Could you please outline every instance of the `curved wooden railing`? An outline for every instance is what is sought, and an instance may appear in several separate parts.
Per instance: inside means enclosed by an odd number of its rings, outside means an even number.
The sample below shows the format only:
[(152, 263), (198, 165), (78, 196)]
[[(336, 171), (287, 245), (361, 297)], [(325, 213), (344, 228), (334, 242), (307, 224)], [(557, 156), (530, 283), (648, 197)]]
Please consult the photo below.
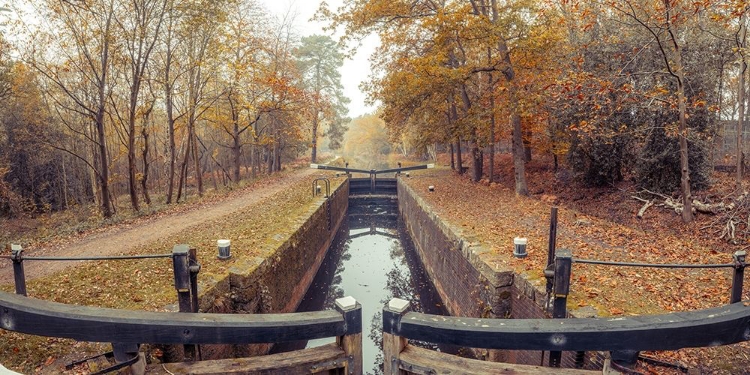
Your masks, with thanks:
[[(145, 343), (162, 344), (239, 344), (272, 343), (313, 339), (338, 336), (341, 346), (341, 356), (337, 362), (340, 369), (345, 369), (347, 373), (361, 374), (362, 369), (361, 354), (361, 307), (353, 298), (348, 297), (337, 300), (337, 310), (301, 313), (265, 314), (213, 314), (133, 311), (62, 304), (8, 293), (0, 292), (0, 328), (11, 331), (42, 336), (69, 338), (80, 341), (99, 342), (112, 342), (114, 348), (130, 348), (129, 355), (137, 354), (137, 344)], [(317, 359), (307, 359), (309, 368), (324, 368), (317, 365)]]
[(704, 310), (643, 316), (573, 319), (486, 319), (440, 316), (410, 312), (406, 301), (394, 299), (383, 309), (384, 349), (386, 375), (411, 368), (430, 369), (439, 373), (441, 364), (454, 364), (458, 361), (467, 361), (466, 368), (472, 368), (480, 364), (469, 364), (471, 360), (458, 359), (441, 353), (438, 361), (434, 357), (438, 354), (430, 354), (430, 361), (425, 363), (426, 354), (415, 354), (415, 348), (407, 348), (406, 339), (475, 348), (494, 349), (550, 351), (612, 351), (674, 350), (684, 348), (726, 345), (750, 340), (750, 305), (747, 301)]

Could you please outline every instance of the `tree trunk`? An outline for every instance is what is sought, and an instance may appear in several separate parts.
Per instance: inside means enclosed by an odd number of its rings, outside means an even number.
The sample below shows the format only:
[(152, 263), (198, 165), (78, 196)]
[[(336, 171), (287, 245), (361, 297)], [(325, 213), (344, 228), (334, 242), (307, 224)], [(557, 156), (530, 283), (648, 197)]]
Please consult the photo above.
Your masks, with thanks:
[(235, 119), (234, 123), (233, 134), (233, 139), (232, 150), (234, 162), (234, 179), (235, 183), (239, 183), (240, 179), (241, 159), (241, 150), (240, 135), (239, 128), (238, 119)]
[(671, 22), (671, 12), (672, 5), (669, 0), (664, 0), (666, 15), (667, 31), (671, 39), (673, 50), (674, 69), (670, 69), (677, 82), (677, 88), (679, 115), (679, 139), (680, 159), (681, 181), (681, 189), (683, 204), (682, 219), (684, 223), (688, 223), (692, 222), (694, 218), (692, 210), (692, 201), (690, 185), (689, 169), (688, 146), (687, 139), (688, 131), (686, 121), (686, 101), (684, 89), (684, 68), (681, 55), (681, 49)]
[(101, 211), (104, 218), (109, 218), (113, 215), (109, 186), (109, 177), (108, 162), (104, 124), (104, 106), (102, 102), (96, 116), (96, 122), (100, 171), (98, 174), (101, 193)]
[(525, 153), (522, 136), (521, 119), (518, 110), (518, 100), (516, 92), (515, 82), (511, 82), (511, 91), (510, 95), (511, 113), (510, 119), (512, 131), (512, 150), (514, 166), (515, 186), (515, 194), (524, 196), (528, 195), (528, 189), (525, 174)]
[(462, 163), (461, 141), (460, 136), (457, 136), (455, 145), (456, 151), (456, 165), (458, 174), (463, 174), (464, 171)]
[(137, 188), (137, 172), (135, 150), (135, 129), (134, 118), (128, 121), (133, 123), (129, 124), (128, 133), (128, 148), (127, 152), (128, 156), (128, 188), (132, 209), (137, 212), (140, 211)]
[(449, 144), (450, 154), (450, 166), (452, 170), (456, 170), (455, 166), (454, 151), (454, 147), (453, 143), (451, 143)]
[(198, 193), (199, 197), (203, 197), (203, 181), (202, 177), (203, 177), (202, 169), (200, 163), (200, 156), (198, 153), (197, 141), (197, 137), (194, 126), (192, 132), (194, 139), (192, 143), (193, 151), (192, 151), (195, 168), (196, 181), (197, 185)]
[(525, 155), (521, 132), (521, 122), (520, 117), (516, 112), (511, 116), (512, 138), (512, 149), (514, 166), (515, 186), (515, 190), (516, 194), (525, 196), (528, 195), (528, 190), (525, 175)]
[(69, 207), (68, 190), (68, 185), (66, 168), (65, 163), (65, 155), (62, 155), (61, 160), (62, 173), (63, 181), (62, 193), (63, 197), (63, 209), (68, 209)]
[(476, 134), (476, 130), (475, 128), (472, 135), (471, 144), (472, 168), (472, 181), (477, 182), (481, 180), (483, 171), (483, 154), (478, 142)]
[(532, 133), (530, 130), (526, 129), (522, 131), (523, 135), (523, 139), (524, 151), (524, 161), (527, 163), (531, 161), (532, 157), (531, 141)]
[(255, 143), (252, 145), (251, 152), (251, 175), (254, 180), (257, 176), (258, 171), (259, 167), (258, 154), (258, 147)]
[(495, 109), (494, 97), (492, 97), (490, 101), (490, 118), (489, 141), (489, 153), (488, 176), (489, 182), (493, 182), (495, 173), (494, 169), (495, 151), (495, 124), (494, 107)]
[(175, 120), (173, 110), (174, 106), (172, 92), (172, 86), (168, 83), (169, 79), (169, 62), (166, 65), (166, 74), (167, 83), (165, 83), (165, 101), (167, 117), (169, 152), (168, 184), (166, 198), (166, 204), (171, 204), (174, 190), (175, 167), (176, 161), (175, 125)]
[(317, 133), (319, 124), (318, 123), (318, 112), (316, 108), (316, 112), (315, 115), (313, 119), (312, 130), (312, 150), (311, 163), (316, 163), (317, 161)]
[(742, 184), (744, 169), (744, 152), (743, 141), (744, 127), (745, 105), (745, 77), (747, 69), (747, 61), (744, 54), (743, 48), (745, 47), (746, 31), (744, 16), (740, 20), (740, 36), (738, 41), (741, 61), (741, 66), (738, 83), (738, 102), (739, 108), (736, 138), (736, 190), (740, 193), (744, 192)]
[(273, 173), (273, 164), (275, 159), (273, 151), (273, 147), (269, 144), (267, 147), (267, 174), (270, 175)]
[(276, 155), (276, 160), (275, 162), (276, 172), (280, 172), (282, 168), (281, 167), (281, 160), (282, 150), (280, 146), (280, 145), (277, 146)]
[(147, 205), (151, 205), (151, 200), (148, 188), (149, 168), (149, 163), (148, 159), (149, 151), (149, 134), (147, 129), (148, 117), (148, 113), (146, 116), (146, 120), (144, 120), (144, 125), (141, 132), (143, 137), (144, 145), (142, 150), (143, 168), (143, 175), (141, 180), (141, 184), (144, 197), (144, 199)]
[[(515, 184), (515, 194), (524, 196), (528, 195), (528, 189), (525, 174), (525, 168), (526, 154), (523, 141), (517, 83), (515, 81), (515, 72), (512, 63), (506, 39), (500, 38), (498, 42), (498, 51), (504, 62), (502, 73), (508, 83), (509, 89), (510, 123), (512, 131), (512, 138)], [(498, 11), (497, 2), (493, 0), (491, 3), (492, 20), (494, 24), (498, 22)]]
[(179, 202), (182, 196), (183, 185), (187, 191), (187, 186), (186, 186), (188, 166), (189, 156), (191, 152), (191, 148), (192, 138), (188, 136), (187, 140), (188, 144), (185, 149), (185, 153), (183, 161), (180, 167), (180, 174), (178, 183), (177, 196), (175, 201)]

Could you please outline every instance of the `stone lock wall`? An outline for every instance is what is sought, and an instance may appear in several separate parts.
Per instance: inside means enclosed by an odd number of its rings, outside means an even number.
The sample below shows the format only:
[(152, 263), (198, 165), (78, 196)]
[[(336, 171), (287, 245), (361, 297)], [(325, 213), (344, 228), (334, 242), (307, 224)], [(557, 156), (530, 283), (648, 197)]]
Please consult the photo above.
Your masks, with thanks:
[[(399, 210), (407, 230), (411, 236), (416, 249), (424, 267), (448, 311), (453, 316), (492, 318), (508, 318), (512, 312), (512, 304), (514, 273), (510, 270), (493, 270), (479, 258), (480, 253), (488, 250), (474, 244), (477, 243), (461, 233), (460, 229), (447, 224), (408, 186), (399, 180), (398, 188)], [(476, 351), (476, 355), (481, 358), (488, 358), (494, 360), (506, 360), (506, 353), (498, 351)]]
[[(493, 269), (479, 258), (479, 255), (488, 250), (476, 245), (477, 241), (464, 233), (460, 228), (451, 226), (442, 220), (411, 187), (399, 180), (398, 187), (399, 210), (419, 256), (446, 307), (451, 315), (468, 317), (538, 319), (551, 317), (546, 311), (546, 294), (544, 280), (531, 281), (509, 269)], [(540, 365), (543, 353), (539, 351), (493, 351), (477, 351), (477, 357), (497, 361), (521, 364)], [(586, 353), (585, 368), (592, 369), (601, 369), (604, 356), (600, 353)], [(563, 352), (562, 367), (574, 367), (575, 352)], [(545, 363), (549, 360), (545, 353)]]

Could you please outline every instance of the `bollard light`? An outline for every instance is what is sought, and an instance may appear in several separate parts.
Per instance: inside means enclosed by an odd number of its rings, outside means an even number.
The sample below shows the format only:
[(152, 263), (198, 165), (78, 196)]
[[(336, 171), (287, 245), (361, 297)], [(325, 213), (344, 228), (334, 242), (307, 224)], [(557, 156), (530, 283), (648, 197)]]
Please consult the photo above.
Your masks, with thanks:
[(430, 192), (434, 192), (435, 188), (433, 185), (430, 185), (428, 188), (428, 189)]
[(225, 260), (230, 258), (231, 257), (230, 246), (230, 240), (219, 240), (217, 241), (218, 251), (218, 259)]
[(527, 248), (527, 238), (523, 238), (517, 237), (514, 240), (514, 250), (513, 255), (518, 258), (525, 258), (527, 255), (526, 246)]

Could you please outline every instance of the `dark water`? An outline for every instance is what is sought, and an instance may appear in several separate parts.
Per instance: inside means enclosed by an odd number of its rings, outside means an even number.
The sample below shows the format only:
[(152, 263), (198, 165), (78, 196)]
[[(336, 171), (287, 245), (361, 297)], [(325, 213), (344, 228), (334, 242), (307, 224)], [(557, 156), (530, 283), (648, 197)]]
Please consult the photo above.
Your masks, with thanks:
[[(448, 316), (432, 284), (423, 270), (412, 243), (399, 218), (396, 199), (371, 198), (367, 199), (350, 199), (348, 217), (344, 222), (321, 267), (297, 312), (315, 311), (334, 308), (335, 299), (351, 295), (362, 305), (363, 323), (363, 360), (365, 373), (382, 374), (382, 309), (390, 299), (397, 297), (411, 302), (412, 311)], [(304, 343), (277, 345), (273, 352), (281, 352), (303, 347)], [(334, 342), (333, 338), (309, 341), (307, 348)], [(456, 352), (453, 348), (432, 348), (450, 352)], [(422, 342), (413, 344), (430, 347)]]

